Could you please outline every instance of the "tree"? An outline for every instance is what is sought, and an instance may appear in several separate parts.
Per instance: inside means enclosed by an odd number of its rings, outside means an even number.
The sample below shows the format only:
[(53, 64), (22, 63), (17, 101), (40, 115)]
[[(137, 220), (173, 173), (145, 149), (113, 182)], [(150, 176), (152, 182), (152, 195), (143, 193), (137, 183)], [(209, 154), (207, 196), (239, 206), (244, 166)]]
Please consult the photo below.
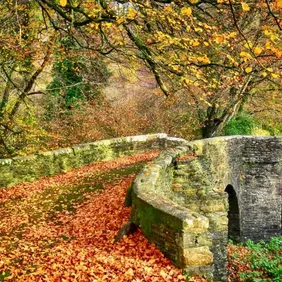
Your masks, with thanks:
[(50, 61), (51, 51), (53, 46), (52, 39), (55, 32), (53, 29), (47, 32), (47, 28), (38, 21), (39, 16), (36, 12), (34, 5), (31, 1), (23, 0), (19, 1), (3, 1), (0, 5), (0, 22), (5, 28), (1, 29), (0, 38), (0, 100), (0, 156), (14, 155), (15, 150), (19, 150), (26, 145), (26, 139), (37, 139), (38, 135), (43, 133), (36, 127), (36, 122), (31, 112), (31, 97), (39, 93), (35, 88), (36, 82)]
[[(75, 92), (79, 95), (88, 95), (88, 99), (92, 95), (92, 91), (100, 81), (103, 75), (102, 63), (98, 64), (97, 54), (81, 49), (77, 42), (72, 41), (73, 37), (69, 37), (69, 47), (66, 49), (66, 40), (62, 40), (65, 34), (64, 29), (70, 30), (70, 25), (61, 21), (57, 17), (56, 22), (61, 25), (61, 29), (54, 29), (46, 16), (46, 13), (42, 13), (35, 1), (21, 0), (1, 1), (0, 8), (0, 22), (5, 28), (0, 31), (0, 78), (0, 157), (12, 156), (23, 153), (30, 153), (34, 146), (38, 147), (44, 145), (44, 139), (48, 134), (39, 123), (38, 119), (44, 99), (40, 96), (51, 96), (53, 92), (67, 93), (66, 100), (66, 109), (74, 101), (71, 95)], [(44, 89), (52, 74), (50, 74), (52, 67), (57, 73), (57, 86)], [(77, 88), (74, 90), (71, 84), (77, 84)], [(82, 66), (83, 61), (87, 57), (87, 62)], [(83, 67), (83, 74), (79, 73)], [(89, 38), (89, 42), (95, 38)], [(81, 59), (75, 59), (78, 55)], [(64, 72), (67, 67), (69, 71)], [(88, 82), (91, 78), (92, 83)], [(74, 57), (74, 48), (76, 52)]]
[[(87, 1), (63, 0), (59, 1), (43, 0), (37, 0), (45, 17), (49, 19), (55, 30), (63, 27), (55, 21), (58, 17), (70, 25), (64, 31), (76, 38), (80, 45), (105, 55), (114, 57), (117, 53), (125, 57), (141, 60), (153, 73), (157, 82), (165, 95), (169, 96), (176, 92), (189, 91), (191, 107), (189, 111), (194, 110), (202, 124), (202, 137), (210, 137), (219, 134), (223, 128), (238, 111), (258, 89), (273, 88), (280, 90), (282, 45), (281, 38), (281, 14), (282, 4), (281, 0), (272, 1), (266, 0), (257, 1), (229, 0), (194, 0), (180, 1), (158, 0), (152, 1), (131, 0), (109, 1), (103, 0), (91, 2)], [(89, 45), (84, 38), (92, 36), (100, 37), (94, 44)], [(79, 39), (74, 35), (74, 30), (81, 35)]]
[(64, 43), (60, 38), (62, 48), (61, 52), (54, 54), (54, 62), (52, 68), (52, 81), (47, 86), (46, 91), (49, 95), (46, 95), (46, 117), (54, 115), (71, 114), (72, 109), (80, 107), (81, 105), (98, 97), (103, 85), (105, 85), (110, 74), (104, 62), (99, 56), (87, 54), (76, 44), (71, 42), (66, 38)]

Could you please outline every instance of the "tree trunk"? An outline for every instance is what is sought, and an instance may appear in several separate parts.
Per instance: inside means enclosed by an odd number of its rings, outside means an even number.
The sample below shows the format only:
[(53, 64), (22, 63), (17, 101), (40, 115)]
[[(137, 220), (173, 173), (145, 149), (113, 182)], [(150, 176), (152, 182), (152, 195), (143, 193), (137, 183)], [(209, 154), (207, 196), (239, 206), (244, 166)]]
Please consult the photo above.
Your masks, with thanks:
[(209, 119), (204, 122), (204, 125), (201, 130), (202, 136), (204, 138), (208, 138), (215, 137), (218, 133), (218, 131), (220, 124), (223, 122), (219, 119), (215, 118), (211, 120)]

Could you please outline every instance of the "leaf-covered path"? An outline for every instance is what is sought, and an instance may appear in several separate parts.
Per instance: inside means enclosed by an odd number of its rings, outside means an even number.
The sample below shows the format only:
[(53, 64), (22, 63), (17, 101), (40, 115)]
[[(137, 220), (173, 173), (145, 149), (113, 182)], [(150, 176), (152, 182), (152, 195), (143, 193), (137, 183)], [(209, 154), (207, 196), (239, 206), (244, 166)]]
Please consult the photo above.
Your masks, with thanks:
[(126, 191), (134, 178), (136, 173), (144, 163), (158, 154), (156, 152), (137, 155), (132, 157), (123, 157), (113, 161), (96, 163), (50, 178), (45, 178), (38, 181), (1, 189), (0, 200), (0, 281), (106, 281), (185, 281), (185, 277), (181, 274), (181, 270), (177, 269), (151, 244), (145, 239), (140, 230), (116, 243), (112, 242), (119, 229), (129, 218), (130, 209), (123, 206)]

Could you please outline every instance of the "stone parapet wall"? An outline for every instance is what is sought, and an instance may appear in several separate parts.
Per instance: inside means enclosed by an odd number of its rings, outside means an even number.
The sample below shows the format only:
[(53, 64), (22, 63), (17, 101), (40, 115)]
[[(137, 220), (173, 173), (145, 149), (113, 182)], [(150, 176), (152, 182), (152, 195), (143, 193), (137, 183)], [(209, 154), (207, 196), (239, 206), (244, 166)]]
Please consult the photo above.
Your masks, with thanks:
[(281, 235), (281, 212), (282, 180), (282, 137), (272, 138), (265, 138), (254, 138), (246, 142), (242, 148), (242, 162), (240, 166), (240, 192), (238, 190), (240, 207), (241, 241), (249, 239), (256, 241), (263, 240), (268, 240), (272, 237)]
[[(136, 224), (140, 225), (146, 237), (152, 242), (178, 266), (186, 270), (191, 274), (198, 274), (213, 277), (214, 281), (226, 281), (226, 262), (227, 252), (226, 248), (228, 237), (244, 241), (248, 239), (258, 240), (263, 239), (268, 240), (272, 236), (277, 236), (281, 234), (282, 151), (282, 137), (266, 137), (234, 136), (232, 137), (221, 137), (180, 143), (181, 146), (165, 151), (155, 160), (146, 166), (136, 179), (133, 186), (133, 204), (131, 220)], [(230, 211), (228, 202), (231, 203), (230, 208), (235, 210)]]
[(144, 234), (150, 241), (155, 243), (158, 248), (179, 267), (183, 268), (191, 274), (198, 274), (209, 273), (212, 277), (213, 263), (213, 256), (210, 250), (212, 243), (212, 239), (208, 233), (209, 223), (208, 218), (181, 205), (170, 199), (173, 193), (171, 186), (173, 179), (173, 172), (176, 158), (187, 149), (182, 147), (175, 150), (168, 150), (164, 152), (156, 159), (147, 165), (135, 180), (133, 185), (131, 221), (140, 226)]
[(0, 187), (10, 186), (19, 183), (27, 181), (33, 181), (45, 176), (51, 176), (68, 171), (73, 168), (79, 167), (93, 162), (109, 160), (121, 156), (125, 156), (152, 150), (161, 150), (169, 146), (175, 146), (186, 141), (182, 139), (168, 137), (167, 134), (154, 134), (150, 135), (146, 135), (126, 137), (117, 138), (108, 140), (104, 140), (86, 144), (74, 145), (73, 147), (60, 149), (52, 151), (39, 153), (29, 156), (17, 157), (10, 159), (0, 159)]

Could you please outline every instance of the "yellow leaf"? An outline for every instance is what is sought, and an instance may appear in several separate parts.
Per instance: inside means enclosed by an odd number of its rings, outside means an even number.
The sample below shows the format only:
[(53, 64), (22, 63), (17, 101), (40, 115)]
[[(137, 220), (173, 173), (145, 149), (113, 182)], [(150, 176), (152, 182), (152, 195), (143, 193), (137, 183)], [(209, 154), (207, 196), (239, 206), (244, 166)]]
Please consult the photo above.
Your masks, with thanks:
[(248, 49), (253, 46), (253, 42), (249, 40), (244, 44), (244, 46), (247, 50)]
[(254, 51), (254, 54), (258, 56), (259, 55), (261, 54), (262, 50), (263, 49), (259, 47), (255, 47), (253, 51)]
[(189, 2), (193, 4), (195, 4), (199, 2), (199, 0), (190, 0)]
[(170, 13), (171, 11), (172, 13), (173, 9), (171, 6), (166, 6), (164, 9), (165, 11)]
[(278, 8), (282, 8), (282, 0), (276, 0), (276, 4)]
[(232, 38), (236, 37), (237, 33), (238, 32), (231, 32), (229, 35), (230, 38)]
[(272, 49), (272, 47), (271, 42), (267, 41), (265, 44), (265, 48), (268, 50)]
[(167, 273), (163, 270), (161, 270), (159, 274), (161, 275), (159, 276), (162, 276), (165, 280), (167, 276)]
[(268, 70), (266, 71), (273, 72), (273, 69), (269, 67), (270, 68), (265, 69)]
[(60, 4), (63, 8), (64, 7), (67, 5), (67, 0), (60, 0)]
[(270, 36), (272, 33), (273, 32), (269, 29), (265, 29), (264, 32), (264, 33), (266, 36)]
[(265, 72), (261, 72), (261, 75), (264, 77), (268, 76), (267, 75), (267, 73)]
[(190, 43), (193, 47), (196, 47), (200, 45), (200, 41), (199, 43), (198, 39), (193, 40), (195, 39), (191, 40)]
[(249, 11), (250, 9), (250, 8), (247, 3), (243, 2), (244, 3), (241, 3), (243, 11)]
[(243, 51), (241, 52), (240, 53), (240, 57), (246, 58), (249, 59), (252, 57), (248, 52)]
[(185, 16), (191, 16), (192, 12), (192, 9), (189, 7), (183, 7), (181, 10), (181, 14)]
[(136, 17), (137, 13), (134, 9), (130, 8), (129, 9), (127, 14), (127, 18), (132, 20)]
[(197, 59), (200, 63), (201, 62), (205, 64), (209, 64), (210, 62), (209, 58), (205, 56), (203, 57), (199, 57), (201, 56), (197, 57)]
[(224, 36), (222, 35), (218, 36), (217, 35), (214, 39), (214, 41), (218, 44), (222, 43), (224, 40)]
[(271, 76), (274, 78), (278, 78), (279, 76), (279, 75), (275, 73), (271, 73)]
[(250, 73), (252, 71), (252, 67), (247, 67), (245, 70), (246, 73)]

